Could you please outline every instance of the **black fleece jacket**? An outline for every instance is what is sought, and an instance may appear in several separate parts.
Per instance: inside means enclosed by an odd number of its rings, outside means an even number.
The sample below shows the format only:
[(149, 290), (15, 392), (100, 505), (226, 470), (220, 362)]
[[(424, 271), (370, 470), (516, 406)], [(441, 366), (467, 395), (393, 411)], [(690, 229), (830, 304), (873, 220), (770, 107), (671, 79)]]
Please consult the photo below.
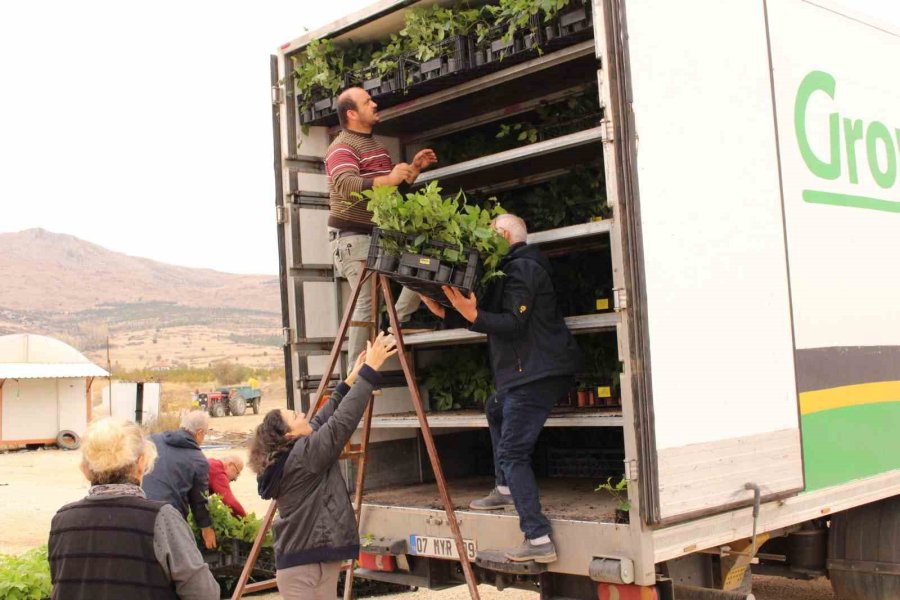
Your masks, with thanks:
[(488, 286), (478, 303), (478, 314), (475, 322), (470, 324), (451, 308), (446, 311), (445, 325), (451, 327), (468, 326), (469, 330), (487, 334), (495, 386), (498, 392), (550, 377), (574, 374), (579, 369), (580, 355), (577, 345), (557, 307), (556, 296), (550, 276), (551, 265), (537, 247), (519, 243), (511, 246), (509, 252), (500, 262), (499, 269), (506, 274)]

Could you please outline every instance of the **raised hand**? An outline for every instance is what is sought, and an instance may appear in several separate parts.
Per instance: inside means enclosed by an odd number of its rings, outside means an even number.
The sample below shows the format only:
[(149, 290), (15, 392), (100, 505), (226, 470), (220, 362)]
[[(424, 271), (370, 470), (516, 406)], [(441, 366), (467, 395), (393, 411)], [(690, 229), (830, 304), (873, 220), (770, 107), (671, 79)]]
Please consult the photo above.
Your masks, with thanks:
[(365, 364), (373, 369), (378, 370), (388, 358), (397, 353), (396, 342), (392, 335), (387, 335), (381, 331), (374, 342), (368, 341), (365, 356)]
[(416, 154), (412, 162), (412, 166), (420, 172), (426, 169), (438, 161), (436, 154), (432, 149), (423, 149)]

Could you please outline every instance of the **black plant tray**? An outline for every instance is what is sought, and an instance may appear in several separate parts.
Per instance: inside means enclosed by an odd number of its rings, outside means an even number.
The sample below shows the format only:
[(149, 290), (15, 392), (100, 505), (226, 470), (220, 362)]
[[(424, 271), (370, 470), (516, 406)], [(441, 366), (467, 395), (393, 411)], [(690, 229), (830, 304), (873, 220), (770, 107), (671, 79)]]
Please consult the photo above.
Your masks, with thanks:
[(435, 57), (426, 61), (420, 61), (413, 56), (407, 55), (402, 61), (402, 68), (404, 83), (407, 89), (414, 90), (417, 94), (426, 93), (430, 90), (454, 84), (471, 69), (470, 51), (472, 46), (469, 36), (464, 35), (457, 35), (446, 39), (437, 44), (435, 50)]
[(531, 17), (530, 22), (530, 27), (516, 32), (510, 41), (504, 41), (503, 37), (507, 30), (506, 27), (493, 27), (482, 41), (471, 41), (470, 58), (472, 67), (480, 71), (487, 71), (498, 70), (538, 56), (538, 48), (543, 45), (542, 28), (539, 27), (538, 17)]
[(455, 248), (451, 245), (436, 241), (426, 242), (419, 247), (419, 253), (404, 252), (398, 257), (389, 255), (385, 252), (384, 238), (392, 239), (402, 247), (411, 247), (417, 236), (413, 234), (408, 235), (374, 228), (367, 260), (367, 267), (416, 292), (426, 296), (446, 306), (450, 304), (441, 288), (446, 285), (460, 289), (463, 293), (468, 294), (474, 290), (481, 276), (482, 269), (479, 256), (476, 250), (468, 248), (464, 250), (465, 263), (455, 264), (439, 258), (445, 249)]
[(609, 476), (617, 475), (621, 470), (623, 457), (621, 451), (599, 449), (595, 448), (564, 448), (550, 447), (547, 456), (549, 477), (574, 478), (592, 478), (599, 479)]
[(358, 86), (363, 88), (374, 99), (378, 99), (382, 101), (388, 97), (401, 96), (406, 89), (404, 77), (402, 75), (402, 69), (398, 64), (397, 68), (383, 75), (379, 75), (374, 67), (368, 67), (348, 74), (345, 83), (345, 87)]
[(580, 0), (574, 0), (550, 21), (541, 23), (541, 39), (547, 50), (553, 51), (593, 37), (593, 24), (591, 3)]
[(330, 91), (320, 90), (317, 94), (313, 95), (314, 100), (311, 105), (302, 110), (304, 108), (298, 102), (299, 120), (302, 125), (310, 125), (315, 124), (336, 114), (336, 98)]
[[(221, 542), (215, 551), (202, 550), (202, 554), (212, 573), (216, 576), (239, 576), (248, 560), (252, 547), (251, 543), (234, 540), (226, 540)], [(273, 577), (276, 569), (274, 547), (262, 547), (252, 572), (255, 577)]]

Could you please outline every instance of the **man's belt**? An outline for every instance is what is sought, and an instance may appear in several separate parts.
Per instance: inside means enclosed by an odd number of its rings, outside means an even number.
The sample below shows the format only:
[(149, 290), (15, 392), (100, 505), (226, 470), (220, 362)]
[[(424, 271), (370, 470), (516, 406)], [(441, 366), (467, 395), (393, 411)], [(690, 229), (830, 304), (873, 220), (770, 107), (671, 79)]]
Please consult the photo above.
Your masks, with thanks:
[(369, 232), (353, 230), (333, 230), (329, 232), (329, 239), (332, 240), (337, 238), (341, 238), (350, 236), (367, 235), (367, 236), (371, 235)]

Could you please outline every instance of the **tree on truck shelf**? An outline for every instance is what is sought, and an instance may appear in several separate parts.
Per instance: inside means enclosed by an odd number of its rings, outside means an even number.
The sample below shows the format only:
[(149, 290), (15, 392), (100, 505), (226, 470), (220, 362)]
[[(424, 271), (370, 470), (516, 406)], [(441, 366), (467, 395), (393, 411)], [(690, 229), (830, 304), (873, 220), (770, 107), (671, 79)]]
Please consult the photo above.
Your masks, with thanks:
[[(871, 256), (900, 256), (898, 180), (900, 84), (879, 66), (900, 63), (899, 28), (858, 17), (846, 8), (850, 0), (742, 0), (696, 3), (695, 12), (716, 25), (684, 36), (685, 4), (643, 0), (488, 0), (473, 8), (455, 0), (385, 0), (281, 47), (272, 62), (279, 244), (288, 407), (308, 410), (352, 284), (332, 275), (322, 157), (338, 130), (334, 98), (348, 85), (362, 86), (379, 106), (376, 134), (394, 162), (410, 161), (421, 149), (437, 147), (440, 163), (421, 175), (403, 198), (383, 196), (390, 203), (438, 194), (482, 210), (498, 203), (527, 222), (529, 238), (550, 260), (561, 311), (588, 360), (575, 391), (559, 401), (539, 437), (533, 461), (542, 506), (550, 519), (559, 560), (545, 565), (511, 565), (489, 551), (519, 543), (523, 537), (510, 513), (459, 509), (459, 528), (480, 580), (540, 591), (542, 598), (750, 598), (753, 573), (805, 578), (828, 576), (840, 600), (895, 600), (900, 597), (900, 287)], [(356, 577), (437, 589), (463, 582), (411, 399), (398, 373), (388, 373), (373, 413), (360, 523), (370, 553), (390, 558), (357, 567)], [(490, 436), (480, 401), (491, 394), (480, 362), (486, 338), (464, 328), (403, 335), (419, 384), (431, 394), (427, 415), (455, 506), (468, 507), (495, 479)], [(409, 280), (447, 281), (429, 263), (453, 262), (461, 247), (423, 246)], [(485, 269), (458, 263), (449, 272), (482, 276)], [(358, 465), (347, 460), (344, 474), (353, 489)]]

